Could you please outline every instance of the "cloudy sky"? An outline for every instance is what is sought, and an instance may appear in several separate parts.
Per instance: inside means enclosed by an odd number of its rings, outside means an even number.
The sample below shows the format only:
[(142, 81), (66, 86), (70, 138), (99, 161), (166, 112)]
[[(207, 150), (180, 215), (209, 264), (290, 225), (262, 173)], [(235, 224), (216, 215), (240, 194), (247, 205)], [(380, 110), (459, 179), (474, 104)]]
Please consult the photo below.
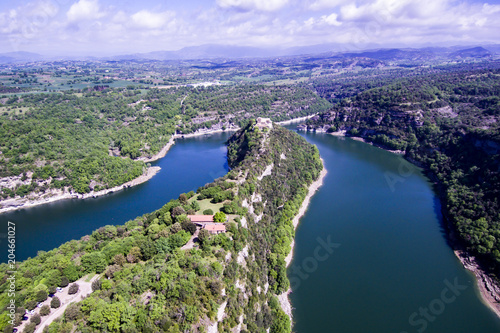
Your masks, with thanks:
[(500, 0), (481, 1), (473, 0), (460, 1), (448, 0), (205, 0), (0, 0), (0, 52), (27, 51), (50, 55), (105, 55), (168, 50), (177, 50), (183, 47), (205, 44), (222, 44), (267, 47), (287, 47), (331, 43), (342, 44), (345, 48), (354, 50), (376, 45), (388, 47), (398, 46), (447, 45), (485, 43), (500, 43)]

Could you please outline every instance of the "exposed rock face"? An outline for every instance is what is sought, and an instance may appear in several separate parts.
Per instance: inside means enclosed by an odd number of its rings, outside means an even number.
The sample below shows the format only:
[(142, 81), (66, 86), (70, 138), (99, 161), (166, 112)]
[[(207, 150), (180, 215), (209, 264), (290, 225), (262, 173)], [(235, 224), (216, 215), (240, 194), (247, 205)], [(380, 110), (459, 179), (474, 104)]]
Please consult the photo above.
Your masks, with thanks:
[(455, 253), (465, 268), (470, 271), (476, 276), (479, 288), (482, 296), (486, 302), (495, 312), (500, 317), (500, 286), (498, 282), (493, 278), (488, 275), (480, 266), (475, 257), (469, 255), (465, 252), (460, 250), (456, 250)]

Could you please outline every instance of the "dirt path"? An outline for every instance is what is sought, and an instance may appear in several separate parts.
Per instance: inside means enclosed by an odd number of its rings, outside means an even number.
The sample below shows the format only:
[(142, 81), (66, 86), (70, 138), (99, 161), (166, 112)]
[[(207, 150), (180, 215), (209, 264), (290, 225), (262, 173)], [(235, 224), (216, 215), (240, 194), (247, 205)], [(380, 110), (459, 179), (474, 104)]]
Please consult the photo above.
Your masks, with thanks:
[[(51, 309), (51, 313), (47, 317), (41, 316), (41, 323), (36, 327), (35, 333), (41, 333), (44, 327), (49, 325), (56, 319), (62, 315), (69, 304), (80, 301), (87, 296), (92, 292), (92, 287), (91, 289), (92, 282), (96, 280), (99, 276), (98, 273), (91, 278), (90, 282), (86, 282), (86, 276), (74, 282), (79, 285), (79, 291), (73, 295), (69, 295), (68, 292), (69, 286), (65, 287), (62, 292), (55, 293), (61, 302), (61, 306), (57, 309)], [(22, 323), (18, 328), (19, 331), (22, 332), (25, 325), (30, 321), (28, 320)], [(50, 306), (51, 299), (53, 298), (49, 298), (41, 304)], [(35, 313), (39, 313), (40, 308), (36, 307)], [(28, 316), (31, 317), (32, 315)]]
[(194, 240), (198, 238), (198, 236), (200, 229), (197, 228), (197, 229), (190, 239), (185, 245), (181, 247), (181, 251), (182, 250), (192, 249), (193, 248), (195, 243)]

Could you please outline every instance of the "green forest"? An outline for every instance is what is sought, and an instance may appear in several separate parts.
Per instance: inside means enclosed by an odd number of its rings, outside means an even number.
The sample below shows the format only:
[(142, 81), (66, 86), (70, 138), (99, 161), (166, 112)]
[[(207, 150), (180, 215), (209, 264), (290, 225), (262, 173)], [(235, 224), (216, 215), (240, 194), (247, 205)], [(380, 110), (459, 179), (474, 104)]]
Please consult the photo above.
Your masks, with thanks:
[(118, 186), (143, 174), (148, 166), (140, 159), (150, 157), (157, 153), (166, 145), (173, 134), (189, 134), (201, 128), (211, 128), (216, 125), (223, 129), (230, 125), (241, 125), (246, 119), (266, 115), (276, 121), (289, 119), (327, 110), (332, 105), (312, 92), (311, 87), (296, 85), (284, 86), (245, 85), (209, 87), (179, 87), (167, 89), (142, 89), (131, 86), (124, 88), (87, 88), (77, 92), (27, 94), (3, 99), (4, 104), (0, 119), (0, 178), (12, 177), (22, 182), (15, 186), (5, 186), (0, 189), (0, 194), (3, 199), (23, 197), (31, 193), (42, 193), (56, 189), (85, 193)]
[(348, 136), (362, 137), (369, 142), (387, 149), (401, 151), (408, 160), (424, 167), (437, 185), (443, 204), (443, 212), (451, 230), (470, 253), (478, 255), (489, 270), (500, 278), (500, 122), (500, 63), (492, 62), (486, 65), (470, 65), (438, 66), (421, 74), (393, 79), (382, 77), (377, 79), (361, 77), (350, 81), (346, 91), (342, 83), (338, 84), (327, 80), (319, 80), (315, 83), (322, 96), (329, 99), (335, 105), (330, 111), (320, 114), (308, 122), (309, 129), (331, 132), (344, 130)]
[[(79, 240), (72, 240), (51, 251), (40, 251), (36, 257), (19, 263), (16, 272), (16, 305), (15, 326), (21, 323), (25, 310), (31, 310), (54, 294), (57, 287), (69, 287), (70, 292), (79, 288), (72, 283), (83, 277), (98, 274), (100, 278), (92, 283), (93, 293), (82, 301), (68, 306), (61, 319), (54, 321), (44, 332), (141, 332), (206, 332), (206, 327), (215, 321), (219, 332), (229, 332), (238, 325), (242, 325), (242, 332), (262, 332), (283, 333), (291, 331), (290, 319), (282, 310), (276, 296), (288, 290), (289, 286), (284, 259), (289, 252), (294, 233), (292, 221), (305, 197), (308, 185), (317, 178), (323, 167), (317, 148), (295, 133), (276, 126), (272, 129), (259, 129), (251, 119), (228, 141), (228, 155), (231, 171), (223, 177), (192, 192), (180, 194), (178, 199), (172, 200), (156, 211), (138, 217), (120, 226), (104, 226)], [(182, 249), (197, 229), (186, 216), (199, 212), (202, 199), (224, 204), (219, 212), (215, 212), (216, 220), (225, 221), (224, 213), (231, 217), (226, 224), (227, 233), (212, 235), (201, 229), (196, 247), (189, 249)], [(12, 331), (7, 314), (8, 264), (0, 264), (0, 305), (3, 311), (0, 315), (0, 330)], [(47, 315), (62, 305), (55, 295), (48, 306), (44, 306), (42, 316)], [(40, 322), (40, 317), (34, 315), (23, 331), (32, 333)], [(270, 164), (275, 165), (270, 175), (259, 180), (259, 177)], [(223, 305), (226, 317), (217, 324), (217, 311)]]

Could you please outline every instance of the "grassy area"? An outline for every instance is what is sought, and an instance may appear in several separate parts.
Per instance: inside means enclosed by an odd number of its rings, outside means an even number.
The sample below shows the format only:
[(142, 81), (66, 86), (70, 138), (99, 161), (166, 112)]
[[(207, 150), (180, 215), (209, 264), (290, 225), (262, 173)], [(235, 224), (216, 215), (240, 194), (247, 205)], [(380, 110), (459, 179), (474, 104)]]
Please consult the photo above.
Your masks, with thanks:
[[(203, 211), (207, 209), (211, 209), (214, 213), (218, 212), (223, 205), (223, 203), (216, 203), (216, 204), (209, 202), (213, 199), (208, 198), (208, 199), (199, 200), (196, 202), (198, 202), (200, 206), (200, 210), (196, 211), (196, 214), (203, 214)], [(228, 222), (234, 222), (235, 218), (239, 216), (235, 214), (226, 214), (227, 218), (228, 218)], [(197, 194), (190, 199), (189, 198), (189, 202), (193, 202), (191, 201), (196, 200), (199, 195), (200, 194)]]
[[(210, 198), (206, 198), (208, 199), (199, 200), (197, 201), (200, 206), (200, 210), (197, 211), (196, 214), (202, 214), (204, 210), (208, 209), (212, 209), (213, 213), (218, 212), (223, 205), (223, 203), (219, 203), (215, 204), (210, 202), (212, 199)], [(190, 202), (194, 201), (192, 200), (197, 200), (199, 194), (194, 195), (189, 201)]]
[(280, 85), (295, 84), (300, 82), (304, 82), (310, 79), (308, 78), (310, 77), (300, 77), (302, 78), (294, 79), (285, 79), (272, 81), (264, 83), (264, 85)]
[(14, 107), (16, 108), (8, 107), (0, 107), (0, 112), (1, 114), (8, 113), (11, 115), (18, 115), (24, 113), (30, 109), (27, 107)]

